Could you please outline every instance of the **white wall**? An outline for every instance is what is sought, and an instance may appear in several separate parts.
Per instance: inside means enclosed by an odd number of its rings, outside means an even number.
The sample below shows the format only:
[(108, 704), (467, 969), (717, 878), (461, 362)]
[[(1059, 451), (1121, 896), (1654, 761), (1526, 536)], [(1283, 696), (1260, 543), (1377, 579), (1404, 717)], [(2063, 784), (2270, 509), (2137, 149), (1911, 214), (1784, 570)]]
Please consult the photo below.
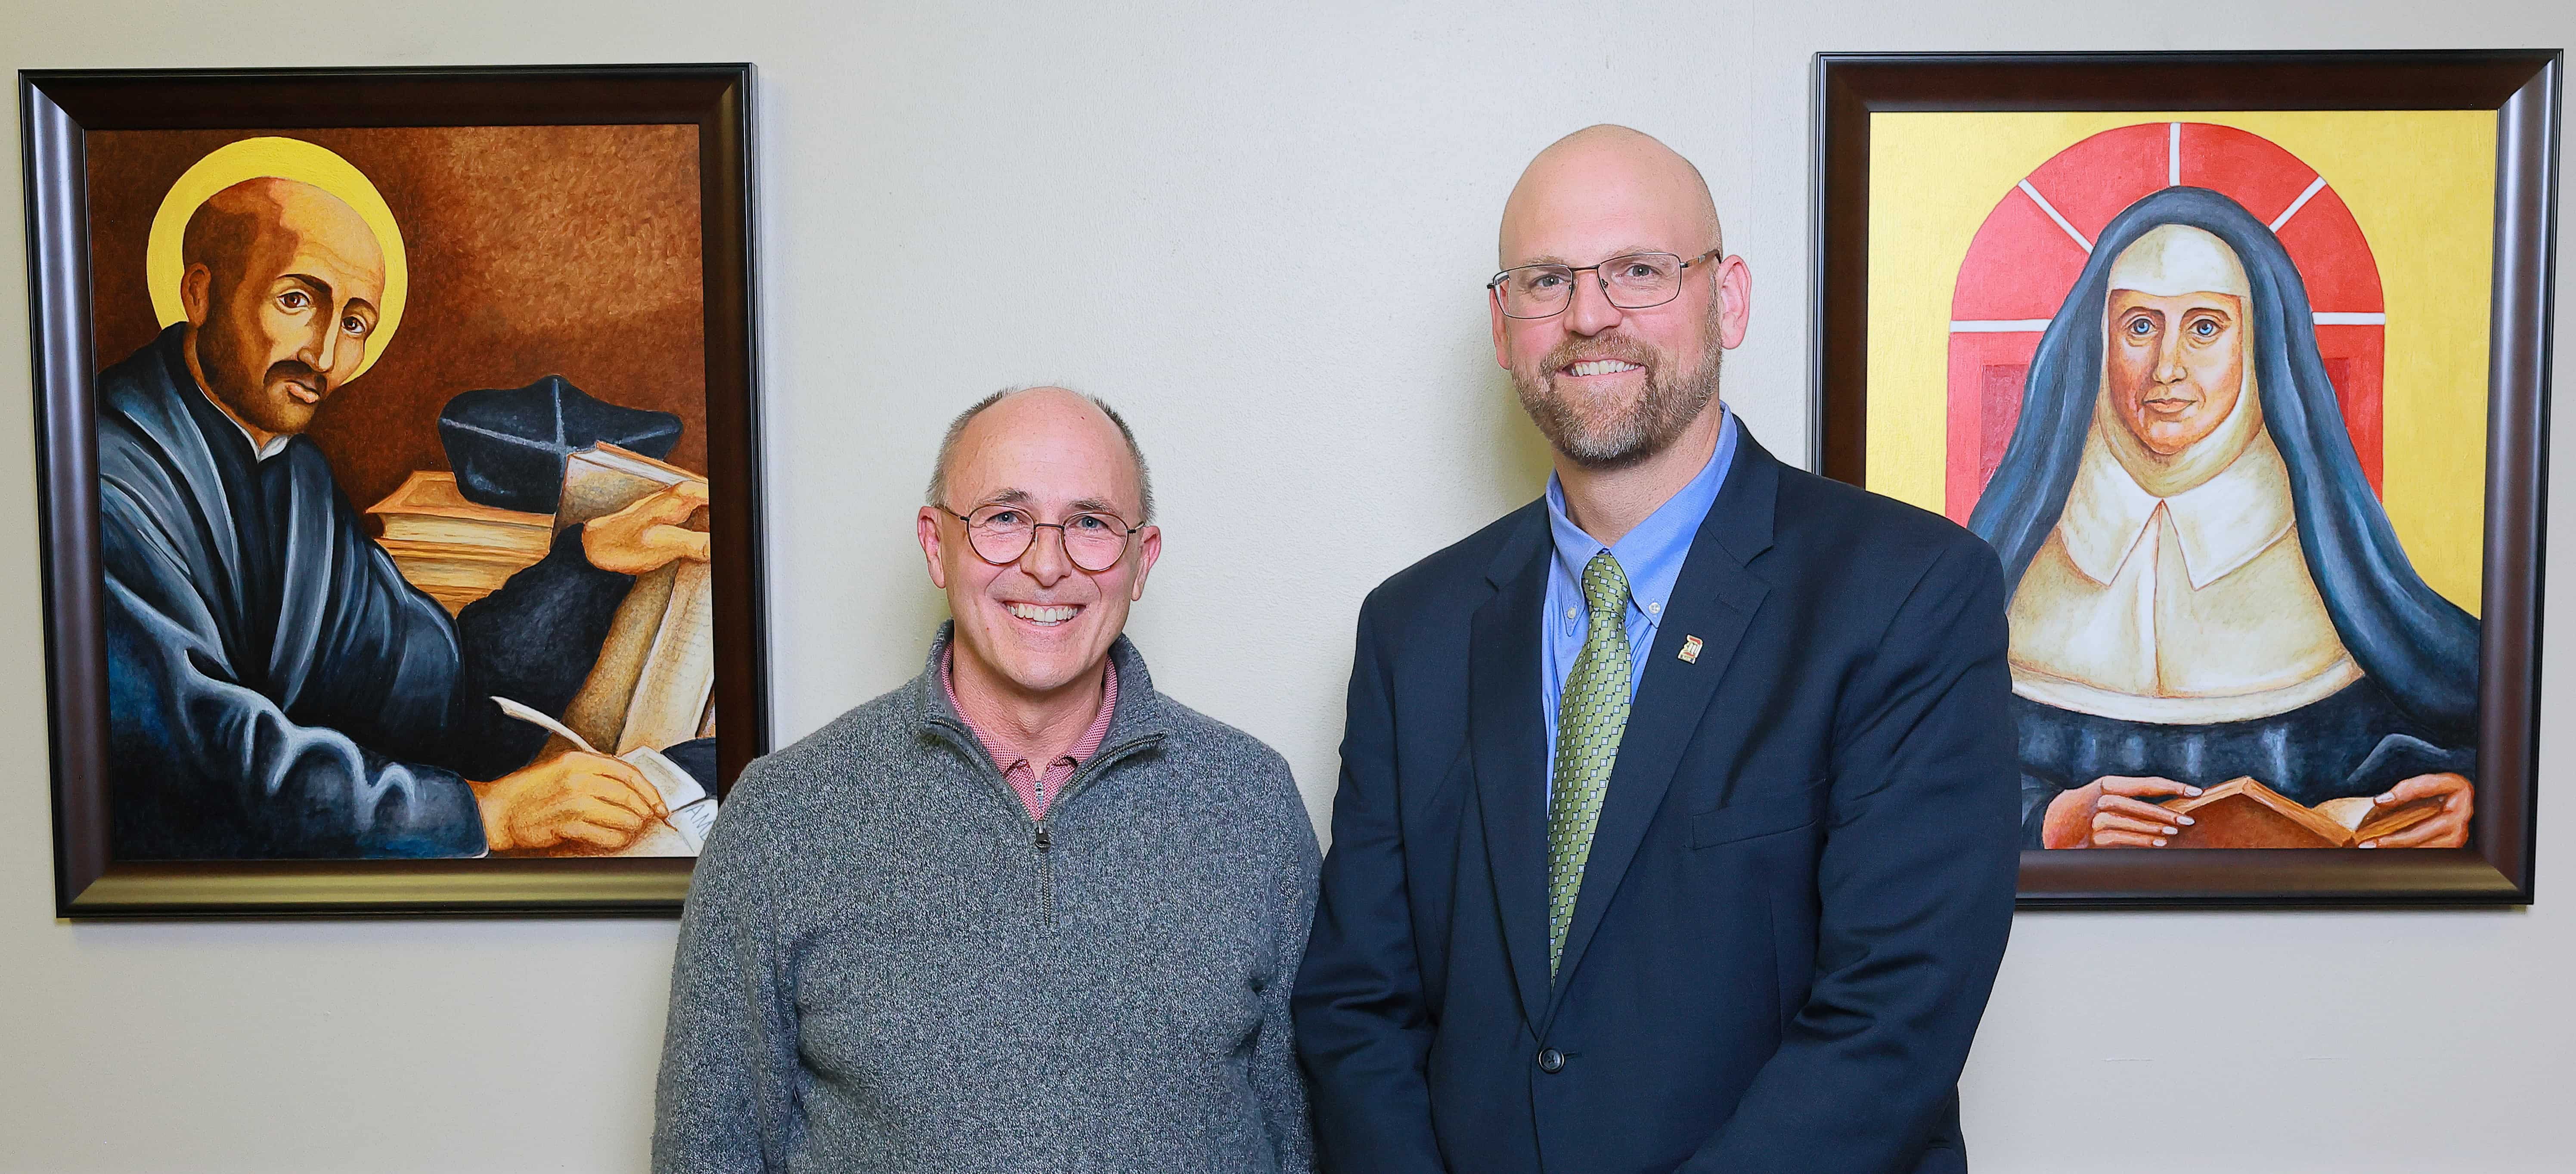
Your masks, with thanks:
[[(1703, 165), (1756, 282), (1754, 338), (1731, 364), (1726, 394), (1775, 452), (1803, 455), (1809, 54), (1823, 50), (2556, 46), (2576, 42), (2576, 9), (2556, 0), (2131, 6), (1941, 0), (1806, 5), (1694, 0), (1540, 6), (1472, 0), (1338, 6), (1124, 4), (1048, 14), (1005, 6), (728, 0), (724, 3), (157, 4), (15, 0), (0, 15), (0, 64), (10, 68), (745, 60), (760, 64), (758, 133), (777, 729), (790, 738), (912, 674), (940, 609), (911, 547), (911, 513), (940, 424), (975, 394), (1009, 383), (1062, 379), (1123, 404), (1151, 452), (1167, 506), (1168, 553), (1132, 628), (1164, 688), (1279, 745), (1321, 820), (1329, 803), (1352, 616), (1369, 586), (1534, 493), (1545, 455), (1490, 363), (1480, 294), (1502, 196), (1527, 156), (1562, 131), (1608, 119), (1651, 130)], [(72, 925), (53, 920), (19, 184), (0, 190), (0, 548), (0, 1149), (0, 1170), (619, 1170), (643, 1165), (673, 926), (657, 921)], [(2576, 1014), (2559, 995), (2576, 960), (2576, 897), (2552, 882), (2576, 851), (2563, 819), (2541, 825), (2542, 903), (2528, 912), (2025, 914), (1964, 1087), (1972, 1149), (1986, 1171), (2563, 1169), (2566, 1096), (2576, 1081)], [(2576, 653), (2560, 635), (2546, 651), (2543, 813), (2566, 810)], [(2576, 512), (2560, 498), (2555, 633), (2567, 633)], [(989, 273), (981, 288), (943, 297), (936, 276)], [(2576, 353), (2575, 311), (2561, 313), (2558, 353)], [(2565, 435), (2556, 486), (2576, 476)]]

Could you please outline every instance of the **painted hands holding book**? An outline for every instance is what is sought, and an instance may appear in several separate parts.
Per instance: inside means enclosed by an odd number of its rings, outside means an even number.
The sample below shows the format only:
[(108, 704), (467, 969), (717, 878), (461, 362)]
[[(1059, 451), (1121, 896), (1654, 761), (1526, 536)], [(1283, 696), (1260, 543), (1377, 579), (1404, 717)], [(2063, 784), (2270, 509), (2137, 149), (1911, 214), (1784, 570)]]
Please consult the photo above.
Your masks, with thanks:
[(691, 518), (708, 505), (708, 489), (704, 481), (686, 480), (642, 498), (615, 512), (586, 522), (582, 539), (585, 557), (599, 569), (639, 576), (681, 558), (702, 562), (708, 561), (710, 536), (703, 526), (691, 527)]
[[(2042, 827), (2043, 848), (2128, 847), (2460, 847), (2466, 843), (2474, 796), (2471, 780), (2454, 772), (2412, 776), (2377, 797), (2334, 800), (2307, 809), (2248, 778), (2206, 790), (2161, 777), (2107, 776), (2057, 795), (2049, 804)], [(2231, 819), (2226, 834), (2193, 835), (2204, 817), (2189, 812), (2231, 800), (2253, 816)]]
[(2421, 801), (2437, 801), (2440, 807), (2432, 817), (2408, 828), (2355, 845), (2362, 848), (2429, 847), (2457, 848), (2466, 845), (2474, 795), (2471, 779), (2455, 773), (2440, 773), (2411, 777), (2377, 798), (2375, 803), (2391, 806)]

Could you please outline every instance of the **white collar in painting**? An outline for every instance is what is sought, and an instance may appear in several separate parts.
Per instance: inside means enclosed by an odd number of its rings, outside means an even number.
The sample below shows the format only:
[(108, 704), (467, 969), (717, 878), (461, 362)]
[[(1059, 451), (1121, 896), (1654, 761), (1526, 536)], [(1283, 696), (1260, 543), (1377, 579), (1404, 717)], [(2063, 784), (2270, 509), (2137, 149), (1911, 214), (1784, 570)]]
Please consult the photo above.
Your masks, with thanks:
[(2295, 515), (2286, 467), (2267, 431), (2258, 432), (2230, 465), (2192, 488), (2161, 498), (2147, 492), (2111, 453), (2097, 427), (2089, 436), (2057, 528), (2069, 557), (2078, 570), (2096, 583), (2110, 584), (2162, 508), (2172, 517), (2190, 586), (2198, 591), (2249, 561), (2291, 531)]
[(273, 434), (265, 445), (254, 439), (250, 431), (231, 410), (201, 387), (198, 393), (233, 425), (254, 450), (256, 460), (262, 463), (282, 452), (294, 434)]

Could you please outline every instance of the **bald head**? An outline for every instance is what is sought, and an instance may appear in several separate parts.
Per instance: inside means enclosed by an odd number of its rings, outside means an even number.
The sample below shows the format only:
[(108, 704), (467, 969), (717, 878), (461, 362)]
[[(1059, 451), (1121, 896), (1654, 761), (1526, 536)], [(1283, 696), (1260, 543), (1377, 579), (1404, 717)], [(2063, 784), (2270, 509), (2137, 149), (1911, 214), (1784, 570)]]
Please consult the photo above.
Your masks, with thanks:
[(951, 501), (952, 488), (981, 493), (981, 487), (958, 486), (952, 479), (964, 453), (984, 454), (987, 450), (1028, 448), (1114, 467), (1115, 500), (1103, 503), (1112, 511), (1139, 524), (1152, 521), (1153, 503), (1149, 469), (1132, 431), (1119, 413), (1103, 400), (1053, 385), (1000, 390), (973, 404), (954, 418), (943, 437), (927, 492), (928, 503), (968, 512), (978, 503)]
[(1720, 250), (1720, 226), (1708, 186), (1697, 168), (1658, 140), (1627, 127), (1598, 124), (1552, 143), (1528, 164), (1506, 201), (1497, 244), (1503, 276), (1487, 287), (1496, 361), (1511, 374), (1521, 403), (1558, 454), (1559, 471), (1608, 472), (1671, 460), (1670, 472), (1686, 478), (1690, 459), (1712, 450), (1723, 413), (1708, 410), (1717, 395), (1724, 350), (1742, 342), (1748, 304), (1748, 267)]
[(1599, 259), (1537, 255), (1567, 229), (1621, 219), (1630, 232), (1659, 232), (1658, 240), (1639, 239), (1620, 247), (1694, 255), (1719, 245), (1721, 228), (1708, 185), (1696, 166), (1650, 135), (1622, 126), (1603, 124), (1580, 129), (1543, 149), (1526, 168), (1506, 202), (1498, 241), (1500, 267), (1545, 262), (1588, 264)]
[(321, 403), (364, 366), (367, 343), (378, 325), (386, 281), (387, 258), (371, 227), (352, 207), (312, 184), (276, 178), (254, 178), (217, 192), (193, 213), (182, 235), (181, 299), (190, 327), (191, 368), (207, 392), (245, 427), (264, 435), (304, 432)]
[(192, 215), (184, 231), (181, 250), (183, 266), (206, 266), (220, 283), (237, 277), (263, 247), (292, 250), (301, 245), (330, 256), (348, 273), (372, 279), (371, 301), (381, 296), (385, 267), (382, 249), (364, 219), (349, 205), (312, 184), (274, 177), (258, 177), (238, 183), (214, 194)]
[(1058, 386), (996, 392), (962, 413), (947, 431), (926, 506), (916, 514), (916, 530), (932, 580), (946, 594), (953, 623), (952, 666), (957, 702), (970, 719), (1033, 732), (1069, 720), (1067, 738), (1098, 710), (1106, 659), (1162, 548), (1159, 528), (1144, 524), (1152, 508), (1144, 463), (1129, 429), (1105, 403)]

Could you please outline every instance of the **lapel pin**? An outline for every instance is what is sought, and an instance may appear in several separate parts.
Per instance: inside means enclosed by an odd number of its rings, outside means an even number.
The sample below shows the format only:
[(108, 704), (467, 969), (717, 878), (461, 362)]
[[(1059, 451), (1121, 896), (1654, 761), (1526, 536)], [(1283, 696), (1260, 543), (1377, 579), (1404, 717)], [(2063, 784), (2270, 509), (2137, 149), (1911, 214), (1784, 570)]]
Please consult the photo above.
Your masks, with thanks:
[(1679, 659), (1686, 663), (1695, 663), (1703, 646), (1702, 639), (1695, 635), (1688, 635), (1685, 639), (1677, 654)]

